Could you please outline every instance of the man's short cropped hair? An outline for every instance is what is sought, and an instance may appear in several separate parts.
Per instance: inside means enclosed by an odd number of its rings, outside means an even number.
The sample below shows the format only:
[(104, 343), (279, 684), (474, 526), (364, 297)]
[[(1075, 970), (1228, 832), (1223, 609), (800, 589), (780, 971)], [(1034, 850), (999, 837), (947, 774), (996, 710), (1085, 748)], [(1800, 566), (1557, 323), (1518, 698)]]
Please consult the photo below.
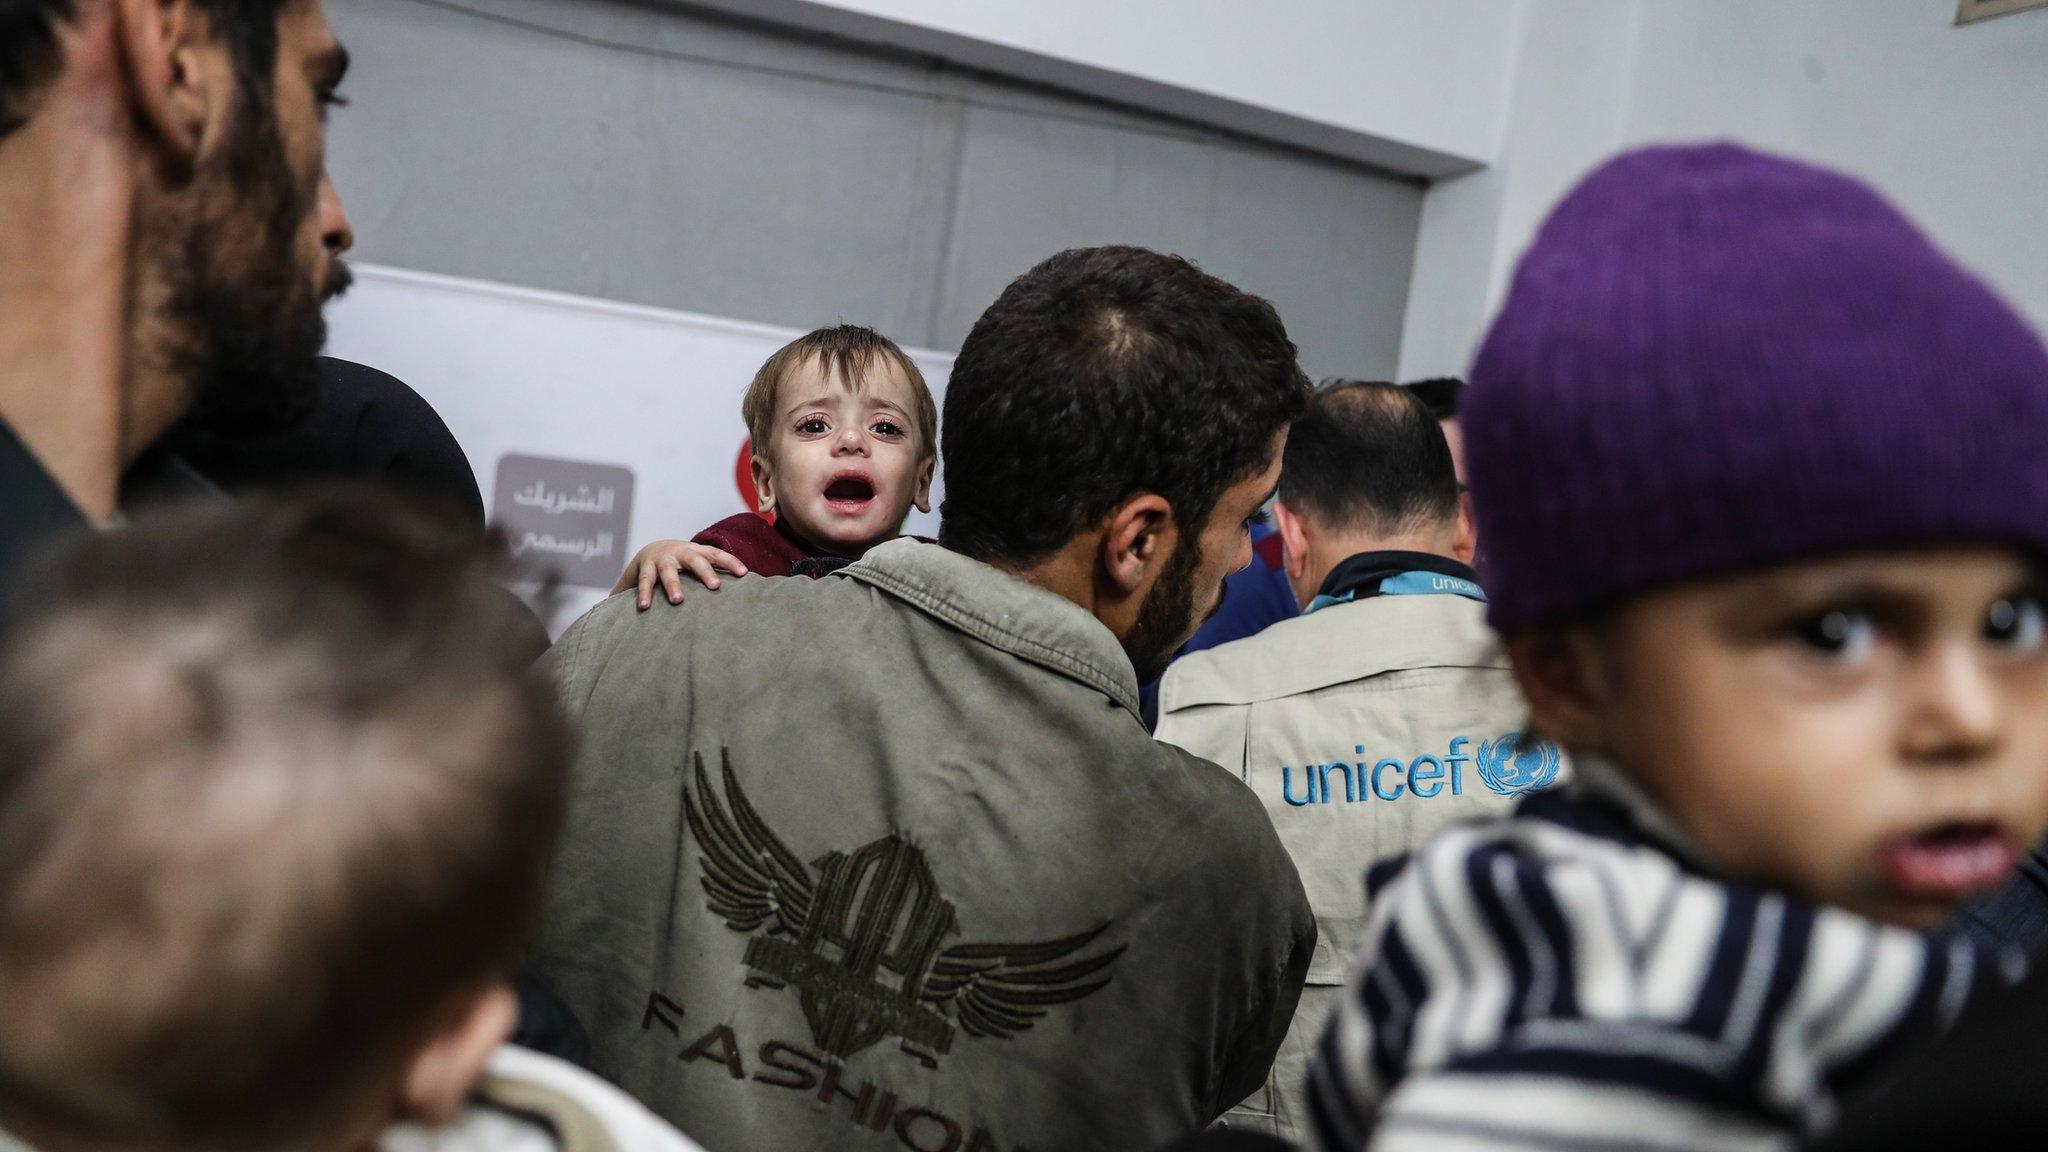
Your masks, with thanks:
[(828, 376), (835, 376), (858, 394), (878, 367), (894, 366), (911, 384), (915, 410), (909, 414), (916, 424), (915, 433), (921, 457), (936, 456), (938, 411), (928, 385), (920, 369), (896, 343), (872, 329), (855, 325), (841, 325), (808, 332), (775, 352), (756, 373), (743, 399), (742, 410), (754, 452), (766, 455), (780, 412), (782, 386), (792, 375), (815, 358)]
[(954, 364), (945, 399), (943, 545), (977, 559), (1023, 565), (1044, 558), (1135, 495), (1152, 492), (1167, 499), (1183, 536), (1202, 530), (1224, 490), (1270, 464), (1271, 440), (1306, 409), (1310, 388), (1284, 326), (1271, 304), (1197, 268), (1185, 259), (1130, 246), (1062, 251), (1013, 281), (973, 326)]
[[(24, 124), (41, 92), (54, 77), (61, 64), (58, 29), (76, 18), (75, 0), (0, 0), (0, 138)], [(278, 18), (287, 0), (195, 0), (195, 7), (209, 19), (227, 47), (235, 67), (238, 85), (245, 96), (268, 95), (276, 56)]]
[(1435, 416), (1413, 390), (1382, 382), (1334, 381), (1321, 387), (1305, 416), (1293, 426), (1284, 454), (1278, 494), (1282, 503), (1325, 527), (1385, 536), (1455, 521), (1461, 505), (1449, 446)]
[(1466, 383), (1457, 377), (1434, 377), (1411, 382), (1403, 386), (1421, 401), (1438, 421), (1454, 419), (1458, 416), (1461, 396)]
[(334, 492), (187, 507), (112, 534), (80, 536), (44, 560), (10, 600), (17, 613), (0, 640), (0, 1044), (0, 1119), (105, 1147), (230, 1149), (310, 1145), (387, 1111), (408, 1058), (494, 981), (510, 975), (537, 914), (543, 866), (560, 819), (570, 739), (549, 690), (526, 665), (515, 601), (491, 583), (485, 538), (376, 493)]

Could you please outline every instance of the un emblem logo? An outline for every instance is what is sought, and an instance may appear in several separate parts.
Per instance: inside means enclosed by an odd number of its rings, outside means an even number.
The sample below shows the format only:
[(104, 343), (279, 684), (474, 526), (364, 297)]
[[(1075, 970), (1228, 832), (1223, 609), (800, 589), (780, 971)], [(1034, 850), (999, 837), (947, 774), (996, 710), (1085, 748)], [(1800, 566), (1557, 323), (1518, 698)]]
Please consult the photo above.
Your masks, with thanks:
[(1561, 758), (1558, 748), (1547, 741), (1535, 741), (1525, 748), (1517, 748), (1523, 738), (1521, 732), (1511, 732), (1493, 741), (1480, 744), (1476, 757), (1476, 767), (1484, 783), (1493, 793), (1509, 796), (1541, 790), (1555, 783), (1560, 770)]

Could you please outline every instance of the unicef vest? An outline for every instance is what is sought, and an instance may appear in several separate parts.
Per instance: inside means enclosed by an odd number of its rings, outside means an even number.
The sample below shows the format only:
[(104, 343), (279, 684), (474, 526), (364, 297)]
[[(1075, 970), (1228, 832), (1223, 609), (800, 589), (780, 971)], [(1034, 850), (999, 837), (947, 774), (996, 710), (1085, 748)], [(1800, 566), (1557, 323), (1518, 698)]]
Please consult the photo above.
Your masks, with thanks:
[[(1172, 666), (1162, 686), (1159, 738), (1219, 764), (1253, 790), (1299, 870), (1318, 924), (1319, 938), (1296, 1019), (1266, 1089), (1228, 1116), (1225, 1122), (1294, 1139), (1307, 1135), (1301, 1084), (1309, 1057), (1355, 959), (1353, 948), (1367, 915), (1362, 878), (1369, 865), (1410, 851), (1451, 820), (1505, 813), (1522, 796), (1568, 779), (1569, 765), (1552, 744), (1523, 740), (1528, 714), (1503, 649), (1485, 622), (1483, 600), (1449, 592), (1332, 600), (1246, 640), (1188, 657)], [(1425, 574), (1404, 582), (1426, 590), (1439, 575)]]

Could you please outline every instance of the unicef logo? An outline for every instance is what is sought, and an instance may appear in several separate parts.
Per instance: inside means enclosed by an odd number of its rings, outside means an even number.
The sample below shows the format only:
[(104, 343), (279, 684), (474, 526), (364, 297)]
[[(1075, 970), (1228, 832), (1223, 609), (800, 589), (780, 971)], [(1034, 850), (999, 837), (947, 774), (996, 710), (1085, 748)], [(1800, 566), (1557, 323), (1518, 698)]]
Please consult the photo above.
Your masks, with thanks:
[(1554, 783), (1560, 771), (1560, 755), (1557, 747), (1546, 741), (1537, 740), (1528, 747), (1517, 749), (1523, 734), (1511, 732), (1494, 741), (1481, 743), (1476, 756), (1476, 768), (1487, 787), (1495, 793), (1506, 796), (1542, 790)]

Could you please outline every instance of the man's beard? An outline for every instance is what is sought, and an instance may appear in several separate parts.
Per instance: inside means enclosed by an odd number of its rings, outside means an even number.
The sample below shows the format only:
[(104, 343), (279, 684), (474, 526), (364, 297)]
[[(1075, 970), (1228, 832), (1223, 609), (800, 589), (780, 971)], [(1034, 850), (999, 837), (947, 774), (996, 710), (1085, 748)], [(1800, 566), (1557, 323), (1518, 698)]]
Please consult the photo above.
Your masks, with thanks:
[[(1182, 537), (1140, 608), (1138, 618), (1122, 644), (1141, 685), (1152, 683), (1162, 676), (1173, 656), (1198, 627), (1193, 604), (1196, 577), (1201, 558), (1199, 549), (1191, 538)], [(1220, 599), (1203, 617), (1213, 616), (1220, 605)]]
[(241, 110), (215, 171), (201, 175), (218, 191), (202, 203), (182, 249), (168, 248), (181, 257), (163, 271), (170, 288), (167, 321), (184, 353), (175, 367), (186, 375), (194, 401), (184, 424), (188, 432), (235, 437), (256, 435), (292, 427), (309, 412), (317, 396), (316, 359), (327, 338), (321, 304), (346, 289), (351, 276), (338, 258), (331, 262), (326, 282), (316, 287), (298, 259), (298, 239), (303, 222), (316, 210), (319, 180), (303, 185), (293, 174), (265, 94), (243, 89)]

